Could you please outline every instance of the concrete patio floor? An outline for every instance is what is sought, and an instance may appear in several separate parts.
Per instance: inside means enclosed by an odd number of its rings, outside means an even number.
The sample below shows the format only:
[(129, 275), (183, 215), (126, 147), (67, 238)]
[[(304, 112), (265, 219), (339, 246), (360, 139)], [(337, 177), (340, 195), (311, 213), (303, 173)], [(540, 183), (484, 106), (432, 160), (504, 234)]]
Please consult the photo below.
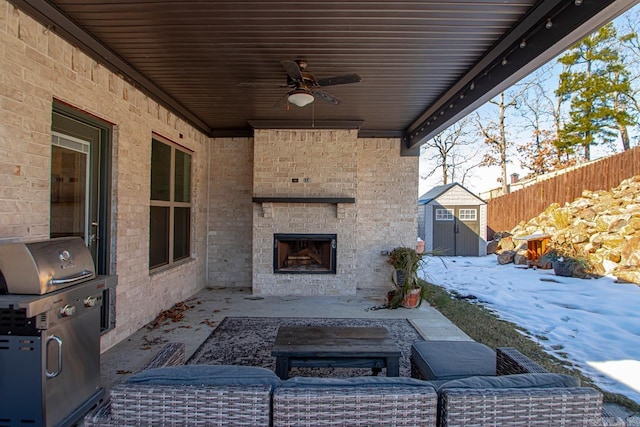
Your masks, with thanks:
[(101, 384), (108, 390), (113, 383), (125, 380), (131, 374), (139, 371), (146, 362), (167, 342), (180, 342), (185, 344), (187, 360), (206, 339), (220, 322), (227, 316), (266, 317), (309, 317), (332, 318), (373, 318), (382, 319), (405, 318), (410, 320), (416, 328), (427, 340), (472, 340), (435, 309), (425, 304), (416, 309), (370, 310), (375, 306), (384, 304), (383, 298), (360, 295), (335, 297), (323, 296), (253, 296), (250, 289), (218, 289), (206, 288), (184, 301), (192, 308), (181, 313), (185, 316), (177, 322), (167, 321), (161, 326), (152, 329), (151, 324), (142, 328), (120, 343), (101, 355)]
[[(125, 340), (101, 355), (101, 384), (108, 391), (114, 383), (123, 381), (132, 374), (139, 371), (168, 341), (184, 343), (187, 360), (208, 337), (218, 324), (227, 316), (262, 317), (292, 317), (409, 319), (419, 332), (428, 340), (472, 340), (466, 334), (434, 308), (426, 304), (416, 309), (408, 309), (400, 308), (393, 310), (384, 309), (376, 310), (370, 308), (384, 304), (383, 298), (364, 295), (334, 297), (324, 296), (253, 296), (250, 289), (226, 288), (206, 288), (184, 301), (192, 308), (181, 313), (185, 316), (177, 322), (168, 321), (153, 329), (150, 324), (140, 329)], [(627, 409), (614, 404), (605, 404), (608, 413), (627, 420), (627, 426), (640, 426), (640, 415), (631, 413)]]

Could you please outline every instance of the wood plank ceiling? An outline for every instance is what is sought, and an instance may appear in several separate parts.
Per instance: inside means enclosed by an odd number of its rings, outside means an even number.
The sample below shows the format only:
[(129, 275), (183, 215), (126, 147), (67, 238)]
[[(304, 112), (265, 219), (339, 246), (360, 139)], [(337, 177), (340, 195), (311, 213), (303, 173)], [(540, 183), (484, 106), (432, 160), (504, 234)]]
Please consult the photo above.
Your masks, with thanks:
[[(348, 1), (260, 0), (183, 1), (175, 0), (9, 0), (92, 55), (96, 60), (115, 70), (210, 135), (246, 135), (257, 122), (284, 127), (317, 127), (356, 122), (362, 136), (403, 136), (405, 154), (415, 154), (419, 145), (450, 124), (581, 37), (632, 6), (638, 0), (529, 0), (399, 1), (377, 0)], [(309, 71), (317, 78), (356, 73), (362, 78), (361, 82), (322, 88), (343, 101), (337, 106), (318, 100), (305, 107), (274, 105), (288, 92), (287, 75), (280, 61), (306, 59)]]

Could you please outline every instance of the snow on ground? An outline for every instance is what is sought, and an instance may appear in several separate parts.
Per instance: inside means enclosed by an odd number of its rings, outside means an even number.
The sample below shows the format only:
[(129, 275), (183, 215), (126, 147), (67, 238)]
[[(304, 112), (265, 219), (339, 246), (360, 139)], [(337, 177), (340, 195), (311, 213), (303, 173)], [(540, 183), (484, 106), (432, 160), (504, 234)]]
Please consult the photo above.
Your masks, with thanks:
[[(512, 264), (499, 265), (495, 254), (483, 257), (442, 257), (444, 264), (436, 258), (429, 258), (422, 274), (426, 273), (429, 281), (464, 295), (474, 295), (486, 307), (494, 311), (503, 319), (519, 325), (529, 331), (531, 338), (539, 342), (547, 352), (561, 359), (565, 357), (604, 390), (625, 395), (640, 404), (640, 285), (615, 283), (612, 276), (589, 280), (556, 276), (552, 270), (530, 269)], [(539, 340), (536, 336), (547, 337), (549, 340)]]

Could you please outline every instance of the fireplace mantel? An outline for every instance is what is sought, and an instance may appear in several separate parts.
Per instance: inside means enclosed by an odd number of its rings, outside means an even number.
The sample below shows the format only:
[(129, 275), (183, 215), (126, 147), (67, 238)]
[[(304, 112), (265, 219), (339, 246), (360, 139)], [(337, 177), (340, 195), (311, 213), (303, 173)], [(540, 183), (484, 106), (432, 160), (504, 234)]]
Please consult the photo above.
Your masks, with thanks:
[(280, 196), (276, 197), (253, 197), (253, 202), (258, 203), (325, 203), (332, 204), (351, 203), (355, 203), (355, 198), (345, 197), (306, 197), (284, 196)]
[(261, 203), (264, 218), (272, 218), (272, 203), (297, 203), (302, 204), (306, 203), (327, 204), (332, 204), (336, 205), (336, 218), (345, 218), (345, 204), (355, 204), (355, 198), (345, 197), (310, 197), (288, 196), (274, 196), (272, 197), (253, 197), (252, 199), (254, 203)]

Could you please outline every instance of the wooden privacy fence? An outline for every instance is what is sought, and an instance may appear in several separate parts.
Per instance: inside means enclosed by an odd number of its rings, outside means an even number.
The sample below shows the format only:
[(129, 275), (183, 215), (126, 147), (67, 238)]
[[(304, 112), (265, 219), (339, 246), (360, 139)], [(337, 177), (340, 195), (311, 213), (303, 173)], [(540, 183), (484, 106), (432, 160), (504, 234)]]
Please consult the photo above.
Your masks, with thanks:
[(522, 221), (527, 221), (542, 212), (552, 203), (563, 205), (581, 196), (584, 190), (608, 190), (619, 185), (622, 180), (640, 174), (640, 146), (610, 157), (601, 159), (588, 165), (548, 179), (503, 196), (492, 199), (487, 202), (487, 216), (488, 238), (492, 238), (494, 232), (501, 231), (509, 231)]

